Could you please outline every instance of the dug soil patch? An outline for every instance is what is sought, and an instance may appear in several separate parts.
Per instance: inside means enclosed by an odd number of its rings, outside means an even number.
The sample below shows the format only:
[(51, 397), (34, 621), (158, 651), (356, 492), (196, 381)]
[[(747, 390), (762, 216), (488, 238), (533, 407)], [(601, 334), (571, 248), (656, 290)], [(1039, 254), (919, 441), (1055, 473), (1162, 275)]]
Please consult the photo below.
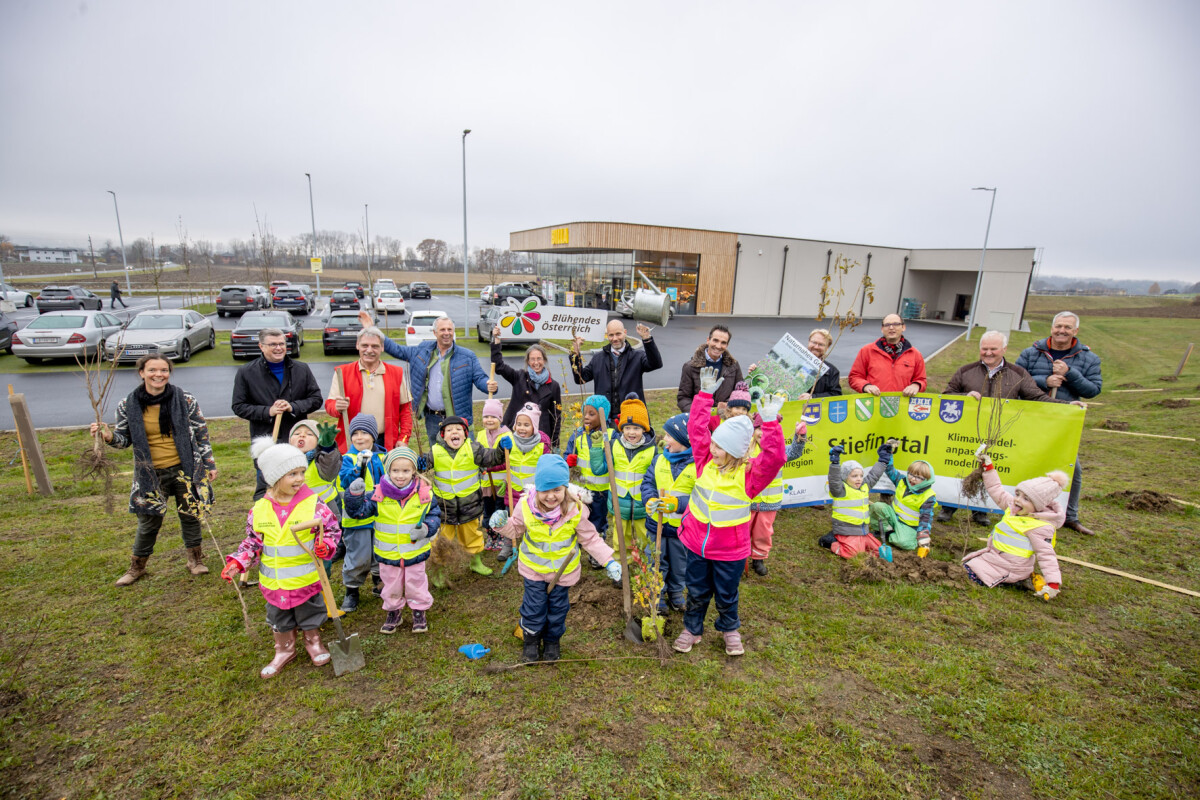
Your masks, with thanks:
[(894, 583), (905, 582), (917, 584), (933, 584), (951, 587), (965, 587), (967, 583), (966, 570), (958, 563), (926, 558), (918, 558), (915, 553), (894, 551), (894, 563), (889, 563), (875, 556), (860, 556), (846, 561), (841, 565), (840, 578), (845, 584), (868, 583)]
[(1105, 429), (1119, 431), (1128, 431), (1130, 428), (1130, 422), (1107, 419), (1102, 423), (1101, 427)]
[(1134, 382), (1130, 382), (1126, 383), (1120, 384), (1115, 388), (1122, 389), (1136, 389), (1143, 388), (1142, 385)]
[(1185, 398), (1174, 398), (1172, 399), (1164, 399), (1147, 404), (1147, 407), (1159, 406), (1164, 408), (1175, 409), (1186, 408), (1190, 406), (1190, 401)]
[(1125, 491), (1109, 493), (1108, 497), (1124, 503), (1127, 509), (1138, 511), (1147, 511), (1155, 513), (1163, 513), (1174, 509), (1174, 504), (1167, 495), (1151, 490), (1143, 490), (1139, 491)]

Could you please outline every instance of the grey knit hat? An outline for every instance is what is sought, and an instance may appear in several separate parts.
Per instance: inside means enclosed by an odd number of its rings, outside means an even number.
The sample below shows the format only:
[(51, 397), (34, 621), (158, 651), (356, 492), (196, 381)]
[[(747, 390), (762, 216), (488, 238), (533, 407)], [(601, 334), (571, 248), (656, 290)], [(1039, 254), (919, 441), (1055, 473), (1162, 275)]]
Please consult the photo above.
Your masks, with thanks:
[(370, 434), (374, 439), (378, 440), (378, 431), (376, 419), (374, 415), (360, 412), (350, 422), (350, 428), (348, 432), (348, 436), (352, 436), (354, 432), (361, 430)]
[(842, 480), (846, 482), (851, 472), (855, 469), (866, 471), (861, 464), (854, 460), (841, 461), (841, 472)]
[(749, 450), (753, 434), (753, 424), (749, 417), (745, 416), (729, 417), (719, 425), (712, 435), (712, 441), (727, 453), (736, 458), (743, 458)]

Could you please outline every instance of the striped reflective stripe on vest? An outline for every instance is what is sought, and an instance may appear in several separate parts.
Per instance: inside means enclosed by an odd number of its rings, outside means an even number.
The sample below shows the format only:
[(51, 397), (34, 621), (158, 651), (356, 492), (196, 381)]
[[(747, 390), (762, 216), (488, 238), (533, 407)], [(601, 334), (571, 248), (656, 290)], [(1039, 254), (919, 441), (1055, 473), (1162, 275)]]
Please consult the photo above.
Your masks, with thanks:
[(516, 446), (510, 451), (508, 459), (509, 463), (509, 468), (515, 488), (533, 481), (537, 463), (544, 453), (544, 446), (540, 442), (527, 452), (521, 452)]
[(326, 481), (321, 478), (317, 469), (316, 460), (310, 462), (305, 472), (305, 477), (306, 483), (317, 495), (320, 500), (327, 503), (337, 496), (338, 492), (337, 488), (333, 481)]
[[(655, 482), (660, 496), (671, 496), (677, 498), (685, 498), (690, 496), (694, 488), (696, 479), (694, 462), (689, 462), (680, 472), (678, 476), (673, 478), (670, 462), (665, 455), (661, 455), (655, 463)], [(663, 514), (664, 524), (677, 527), (681, 524), (683, 516), (682, 512)]]
[(1034, 556), (1034, 551), (1028, 537), (1029, 532), (1045, 525), (1043, 521), (1030, 517), (1017, 517), (1006, 511), (1000, 522), (995, 525), (992, 534), (992, 544), (1000, 551), (1023, 558), (1028, 558)]
[(466, 491), (472, 491), (480, 485), (478, 469), (462, 470), (450, 469), (445, 471), (439, 470), (435, 472), (433, 482), (436, 487), (445, 493), (456, 495)]
[(748, 500), (714, 489), (710, 489), (698, 482), (693, 489), (689, 506), (697, 520), (721, 526), (731, 526), (748, 522), (750, 518)]
[(907, 525), (915, 528), (919, 523), (921, 506), (935, 495), (934, 489), (930, 488), (921, 493), (909, 492), (907, 484), (902, 482), (896, 491), (894, 507), (898, 520)]
[(754, 498), (753, 502), (767, 504), (782, 503), (783, 495), (783, 487), (782, 480), (777, 478), (762, 491), (759, 495)]
[(591, 469), (590, 455), (591, 451), (589, 439), (585, 432), (579, 432), (574, 439), (574, 450), (577, 460), (577, 465), (580, 471), (580, 480), (587, 487), (597, 487), (601, 490), (608, 488), (608, 481), (607, 476), (597, 476)]
[(555, 574), (565, 563), (564, 574), (570, 572), (579, 567), (579, 550), (576, 546), (576, 528), (582, 517), (582, 506), (576, 505), (572, 516), (562, 521), (555, 529), (537, 519), (532, 510), (534, 496), (531, 492), (520, 500), (525, 504), (524, 517), (527, 526), (518, 551), (520, 562), (539, 574)]
[(386, 497), (379, 502), (378, 511), (373, 534), (373, 550), (377, 560), (398, 561), (412, 559), (429, 551), (431, 547), (431, 540), (423, 539), (417, 543), (411, 542), (411, 532), (424, 518), (431, 502), (421, 502), (419, 488), (402, 502)]
[(868, 504), (869, 494), (866, 490), (853, 488), (847, 484), (843, 484), (843, 488), (846, 494), (845, 498), (834, 498), (832, 514), (833, 519), (850, 524), (857, 525), (866, 524), (868, 520)]
[(284, 528), (288, 522), (294, 520), (310, 520), (316, 516), (319, 500), (315, 494), (310, 494), (296, 503), (281, 524), (272, 502), (265, 497), (255, 503), (252, 513), (252, 526), (262, 537), (263, 546), (261, 551), (260, 580), (263, 588), (270, 591), (291, 591), (305, 588), (318, 582), (318, 574), (314, 560), (297, 542), (297, 538), (311, 549), (316, 533), (311, 529), (297, 531), (295, 536)]
[(300, 545), (294, 544), (292, 545), (264, 546), (261, 553), (262, 557), (267, 559), (274, 558), (290, 558), (294, 557), (307, 556), (306, 551)]
[[(343, 507), (342, 528), (364, 527), (373, 524), (375, 520), (375, 515), (362, 518), (358, 518), (352, 517)], [(372, 494), (375, 484), (373, 475), (371, 469), (367, 468), (363, 472), (362, 476), (365, 484), (364, 494), (367, 498)]]
[(316, 578), (317, 572), (315, 564), (311, 563), (287, 567), (274, 567), (270, 566), (264, 561), (259, 567), (260, 578), (265, 578), (277, 580), (282, 580), (305, 577), (311, 575)]

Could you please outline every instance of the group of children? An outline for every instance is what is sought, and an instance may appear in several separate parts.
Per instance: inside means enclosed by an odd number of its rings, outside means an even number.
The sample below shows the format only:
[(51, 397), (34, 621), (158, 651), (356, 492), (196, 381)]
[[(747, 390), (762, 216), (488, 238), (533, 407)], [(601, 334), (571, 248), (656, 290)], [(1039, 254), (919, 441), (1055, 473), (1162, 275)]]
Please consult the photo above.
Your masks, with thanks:
[[(689, 413), (667, 418), (659, 446), (644, 403), (632, 395), (621, 403), (616, 425), (609, 428), (610, 401), (596, 394), (582, 403), (582, 425), (571, 433), (562, 458), (539, 428), (539, 408), (528, 402), (516, 413), (512, 431), (501, 425), (501, 402), (488, 399), (474, 439), (464, 418), (446, 417), (428, 456), (401, 445), (383, 453), (373, 416), (361, 413), (351, 420), (346, 454), (336, 450), (337, 425), (304, 420), (295, 424), (285, 445), (260, 437), (250, 450), (270, 488), (248, 513), (245, 538), (221, 574), (228, 581), (259, 561), (260, 583), (275, 641), (275, 656), (260, 674), (269, 679), (295, 657), (297, 629), (315, 666), (330, 661), (318, 631), (327, 617), (314, 555), (326, 569), (342, 551), (343, 614), (357, 610), (367, 574), (376, 573), (385, 616), (380, 633), (393, 634), (402, 625), (405, 606), (412, 609), (412, 633), (428, 631), (427, 612), (434, 600), (428, 584), (442, 586), (444, 576), (425, 572), (435, 535), (457, 540), (471, 556), (470, 569), (486, 576), (493, 571), (482, 562), (486, 536), (499, 538), (501, 560), (515, 559), (525, 587), (519, 615), (524, 661), (557, 661), (569, 605), (568, 588), (579, 582), (584, 551), (591, 566), (619, 583), (622, 569), (607, 538), (610, 515), (620, 515), (629, 547), (639, 541), (657, 561), (664, 580), (657, 611), (683, 611), (683, 630), (672, 646), (684, 654), (700, 643), (709, 603), (716, 604), (716, 625), (728, 655), (743, 654), (738, 607), (740, 579), (751, 570), (765, 577), (775, 517), (783, 502), (782, 467), (805, 451), (807, 429), (802, 421), (786, 445), (778, 417), (786, 396), (761, 397), (756, 415), (744, 382), (735, 387), (723, 418), (714, 412), (713, 393), (723, 380), (707, 367)], [(893, 446), (884, 444), (869, 471), (831, 448), (829, 476), (833, 529), (818, 543), (846, 559), (863, 552), (878, 554), (885, 543), (927, 555), (935, 503), (933, 470), (926, 460), (914, 460), (902, 475), (893, 465)], [(1014, 497), (1004, 493), (988, 458), (983, 455), (985, 487), (1006, 513), (985, 548), (964, 559), (970, 579), (988, 586), (1030, 579), (1046, 600), (1059, 593), (1059, 575), (1053, 553), (1053, 532), (1064, 516), (1057, 499), (1066, 477), (1061, 472), (1021, 483)], [(869, 503), (869, 491), (885, 473), (897, 488), (891, 502)], [(1035, 557), (1046, 579), (1033, 573)]]

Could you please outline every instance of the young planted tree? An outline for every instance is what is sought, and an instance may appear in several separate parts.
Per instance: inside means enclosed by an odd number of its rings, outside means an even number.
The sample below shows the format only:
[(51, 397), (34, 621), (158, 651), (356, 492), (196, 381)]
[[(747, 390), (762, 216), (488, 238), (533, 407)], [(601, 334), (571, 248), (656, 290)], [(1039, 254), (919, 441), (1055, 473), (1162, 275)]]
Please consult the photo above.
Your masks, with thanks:
[(269, 286), (274, 277), (278, 248), (278, 241), (265, 217), (260, 218), (255, 204), (254, 207), (256, 230), (253, 238), (254, 244), (254, 254), (259, 268), (262, 286)]
[(81, 357), (76, 357), (98, 429), (91, 445), (78, 457), (77, 472), (81, 479), (99, 479), (103, 483), (105, 512), (111, 514), (114, 508), (113, 479), (116, 469), (115, 461), (111, 457), (102, 437), (103, 419), (115, 375), (120, 352), (106, 364), (103, 354), (103, 342), (93, 352), (85, 351)]
[[(826, 356), (833, 351), (844, 332), (856, 328), (862, 321), (862, 317), (853, 308), (865, 294), (866, 302), (874, 302), (874, 285), (869, 275), (865, 275), (855, 283), (852, 278), (848, 287), (847, 280), (849, 275), (860, 266), (859, 262), (851, 260), (839, 253), (829, 275), (822, 277), (821, 290), (821, 300), (818, 308), (817, 321), (825, 321), (831, 303), (834, 309), (829, 317), (837, 330)], [(843, 310), (848, 288), (853, 288), (853, 292)], [(836, 277), (836, 288), (832, 284)]]

